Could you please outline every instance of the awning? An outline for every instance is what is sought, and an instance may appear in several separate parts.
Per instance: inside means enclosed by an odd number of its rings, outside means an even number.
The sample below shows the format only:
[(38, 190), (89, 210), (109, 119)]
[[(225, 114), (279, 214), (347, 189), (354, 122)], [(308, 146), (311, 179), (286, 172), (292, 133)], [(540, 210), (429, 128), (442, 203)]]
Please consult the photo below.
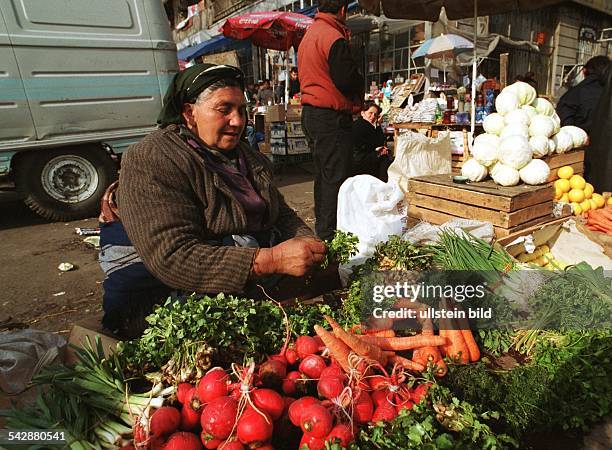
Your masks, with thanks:
[(203, 55), (215, 52), (226, 50), (237, 49), (250, 46), (250, 42), (246, 41), (240, 41), (227, 38), (222, 35), (218, 35), (209, 39), (206, 41), (180, 50), (177, 54), (179, 60), (188, 61)]

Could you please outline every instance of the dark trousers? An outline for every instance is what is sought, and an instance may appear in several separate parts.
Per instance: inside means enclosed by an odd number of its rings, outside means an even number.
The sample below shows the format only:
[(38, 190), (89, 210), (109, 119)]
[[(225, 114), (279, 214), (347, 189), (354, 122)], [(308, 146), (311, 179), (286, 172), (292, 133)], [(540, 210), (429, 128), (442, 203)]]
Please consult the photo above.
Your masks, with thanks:
[(374, 151), (367, 154), (354, 155), (353, 159), (354, 165), (352, 175), (370, 175), (375, 177), (384, 182), (388, 182), (388, 170), (393, 160), (389, 155), (380, 156)]
[(352, 167), (352, 116), (348, 113), (305, 105), (302, 112), (302, 126), (313, 156), (315, 171), (314, 189), (315, 211), (316, 222), (315, 227), (316, 234), (322, 239), (329, 239), (333, 238), (336, 227), (337, 199), (340, 186), (351, 175)]

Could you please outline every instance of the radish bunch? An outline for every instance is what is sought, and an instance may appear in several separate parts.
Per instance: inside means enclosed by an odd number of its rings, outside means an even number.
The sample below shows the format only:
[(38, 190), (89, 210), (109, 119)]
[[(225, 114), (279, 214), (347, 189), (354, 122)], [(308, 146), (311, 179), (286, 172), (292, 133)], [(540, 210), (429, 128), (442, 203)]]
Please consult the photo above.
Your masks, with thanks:
[(257, 367), (252, 363), (244, 367), (233, 364), (231, 374), (218, 367), (209, 370), (196, 384), (180, 383), (177, 387), (178, 406), (164, 406), (154, 411), (149, 418), (141, 417), (134, 426), (134, 448), (163, 449), (203, 449), (244, 450), (248, 449), (273, 450), (275, 444), (297, 448), (307, 445), (310, 450), (324, 449), (327, 442), (346, 447), (354, 440), (358, 427), (372, 422), (393, 420), (402, 409), (409, 409), (426, 395), (428, 385), (424, 384), (412, 389), (406, 385), (403, 370), (396, 365), (390, 375), (380, 365), (358, 362), (359, 376), (348, 372), (332, 357), (319, 337), (299, 336), (291, 348), (286, 344), (278, 355), (273, 355)]

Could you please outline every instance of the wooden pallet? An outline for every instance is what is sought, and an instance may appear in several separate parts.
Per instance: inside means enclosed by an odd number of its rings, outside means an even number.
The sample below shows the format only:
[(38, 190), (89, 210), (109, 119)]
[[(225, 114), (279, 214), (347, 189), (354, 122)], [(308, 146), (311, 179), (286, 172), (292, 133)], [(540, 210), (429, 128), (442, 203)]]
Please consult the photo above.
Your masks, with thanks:
[(558, 179), (557, 173), (557, 169), (564, 166), (570, 166), (574, 169), (574, 173), (582, 175), (584, 172), (584, 166), (585, 152), (584, 148), (579, 148), (563, 154), (555, 154), (542, 158), (549, 166), (551, 170), (548, 181), (552, 182)]
[(452, 175), (436, 175), (412, 178), (409, 182), (409, 192), (407, 196), (410, 217), (438, 224), (457, 218), (486, 221), (492, 223), (497, 236), (504, 236), (548, 220), (552, 217), (554, 191), (550, 185), (538, 186), (521, 185), (510, 187), (499, 186), (491, 180), (477, 183), (461, 184), (452, 183)]

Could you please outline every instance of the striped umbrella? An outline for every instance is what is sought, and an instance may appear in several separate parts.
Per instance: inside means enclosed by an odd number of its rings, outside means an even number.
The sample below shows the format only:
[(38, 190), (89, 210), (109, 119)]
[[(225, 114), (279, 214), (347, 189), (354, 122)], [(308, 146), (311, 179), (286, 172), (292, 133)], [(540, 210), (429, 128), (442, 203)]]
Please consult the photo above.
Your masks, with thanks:
[(418, 47), (416, 51), (412, 53), (412, 58), (425, 57), (430, 59), (443, 58), (447, 58), (451, 59), (460, 53), (469, 51), (473, 49), (473, 43), (459, 35), (451, 34), (444, 34), (425, 41)]

